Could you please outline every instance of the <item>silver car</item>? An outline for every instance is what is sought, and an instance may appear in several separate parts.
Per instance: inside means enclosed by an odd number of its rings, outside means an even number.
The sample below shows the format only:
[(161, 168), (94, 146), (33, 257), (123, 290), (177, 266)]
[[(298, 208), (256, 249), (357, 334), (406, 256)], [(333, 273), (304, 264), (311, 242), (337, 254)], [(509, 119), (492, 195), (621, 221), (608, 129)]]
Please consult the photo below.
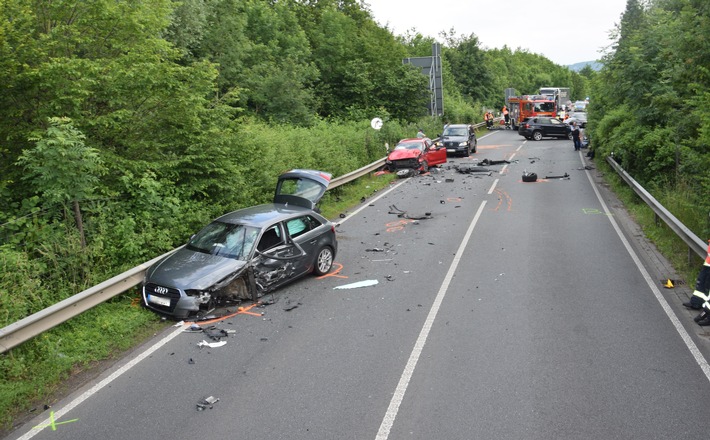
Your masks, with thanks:
[(316, 205), (326, 190), (331, 177), (328, 173), (312, 170), (293, 170), (279, 176), (274, 203), (260, 205), (231, 212), (216, 219), (192, 237), (186, 245), (157, 262), (147, 270), (142, 290), (144, 305), (151, 310), (180, 319), (198, 317), (208, 311), (237, 304), (244, 300), (257, 301), (260, 296), (309, 273), (321, 275), (330, 272), (337, 250), (335, 225), (316, 212)]

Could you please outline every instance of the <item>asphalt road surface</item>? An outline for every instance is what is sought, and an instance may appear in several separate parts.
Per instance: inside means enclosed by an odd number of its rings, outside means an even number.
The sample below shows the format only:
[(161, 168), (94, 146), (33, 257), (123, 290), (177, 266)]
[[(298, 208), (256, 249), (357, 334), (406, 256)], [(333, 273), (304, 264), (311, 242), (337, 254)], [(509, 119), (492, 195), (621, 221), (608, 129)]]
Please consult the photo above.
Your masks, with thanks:
[[(400, 180), (340, 220), (337, 270), (322, 278), (308, 277), (263, 298), (266, 304), (214, 325), (234, 331), (221, 348), (197, 347), (206, 336), (174, 327), (135, 352), (131, 357), (13, 433), (9, 438), (126, 440), (131, 439), (398, 439), (693, 439), (705, 437), (710, 430), (705, 404), (710, 390), (707, 334), (680, 305), (693, 283), (665, 290), (660, 280), (672, 276), (672, 269), (657, 254), (598, 180), (598, 170), (567, 140), (527, 141), (512, 131), (496, 131), (479, 139), (478, 153), (469, 158), (454, 158), (431, 174)], [(461, 174), (456, 169), (485, 158), (510, 162), (490, 166), (490, 174)], [(198, 412), (198, 401), (210, 395), (219, 401)], [(524, 171), (538, 173), (538, 182), (521, 182)], [(357, 282), (376, 282), (373, 286), (336, 289)]]

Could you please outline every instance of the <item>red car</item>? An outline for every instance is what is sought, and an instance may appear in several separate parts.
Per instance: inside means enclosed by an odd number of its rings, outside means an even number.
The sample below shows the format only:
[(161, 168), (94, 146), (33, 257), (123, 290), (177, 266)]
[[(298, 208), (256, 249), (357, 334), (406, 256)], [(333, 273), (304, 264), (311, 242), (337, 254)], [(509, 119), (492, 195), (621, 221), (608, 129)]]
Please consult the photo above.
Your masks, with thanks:
[(403, 169), (412, 169), (424, 172), (428, 172), (429, 168), (446, 162), (447, 160), (446, 150), (443, 146), (439, 147), (435, 146), (430, 138), (410, 138), (400, 140), (396, 147), (389, 154), (386, 161), (387, 168), (391, 171), (395, 171)]

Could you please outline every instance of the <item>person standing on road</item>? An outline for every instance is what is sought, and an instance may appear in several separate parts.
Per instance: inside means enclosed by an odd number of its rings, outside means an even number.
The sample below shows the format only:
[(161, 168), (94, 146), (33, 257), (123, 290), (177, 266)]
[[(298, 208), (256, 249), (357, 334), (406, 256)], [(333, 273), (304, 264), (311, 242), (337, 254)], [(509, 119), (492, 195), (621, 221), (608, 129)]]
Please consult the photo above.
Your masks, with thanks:
[(510, 123), (509, 112), (507, 108), (508, 107), (504, 105), (502, 109), (502, 114), (504, 118), (506, 128), (508, 128)]
[(689, 301), (682, 304), (686, 307), (695, 310), (702, 310), (702, 313), (695, 317), (695, 320), (699, 325), (704, 326), (710, 325), (710, 240), (707, 241), (709, 243), (704, 264), (697, 278), (695, 289)]
[(575, 151), (579, 151), (581, 148), (580, 130), (576, 123), (577, 122), (572, 122), (571, 125), (571, 133)]

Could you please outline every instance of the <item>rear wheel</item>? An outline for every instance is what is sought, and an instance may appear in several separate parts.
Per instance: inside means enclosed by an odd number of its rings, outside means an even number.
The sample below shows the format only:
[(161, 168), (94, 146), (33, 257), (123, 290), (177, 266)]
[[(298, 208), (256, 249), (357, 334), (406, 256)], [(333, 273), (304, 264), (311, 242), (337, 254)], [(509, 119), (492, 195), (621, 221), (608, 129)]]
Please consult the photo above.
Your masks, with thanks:
[(535, 141), (539, 141), (541, 140), (543, 136), (541, 131), (534, 131), (532, 136)]
[(314, 268), (314, 273), (319, 276), (324, 275), (328, 273), (332, 267), (333, 263), (333, 250), (328, 246), (324, 246), (318, 251), (316, 260)]

